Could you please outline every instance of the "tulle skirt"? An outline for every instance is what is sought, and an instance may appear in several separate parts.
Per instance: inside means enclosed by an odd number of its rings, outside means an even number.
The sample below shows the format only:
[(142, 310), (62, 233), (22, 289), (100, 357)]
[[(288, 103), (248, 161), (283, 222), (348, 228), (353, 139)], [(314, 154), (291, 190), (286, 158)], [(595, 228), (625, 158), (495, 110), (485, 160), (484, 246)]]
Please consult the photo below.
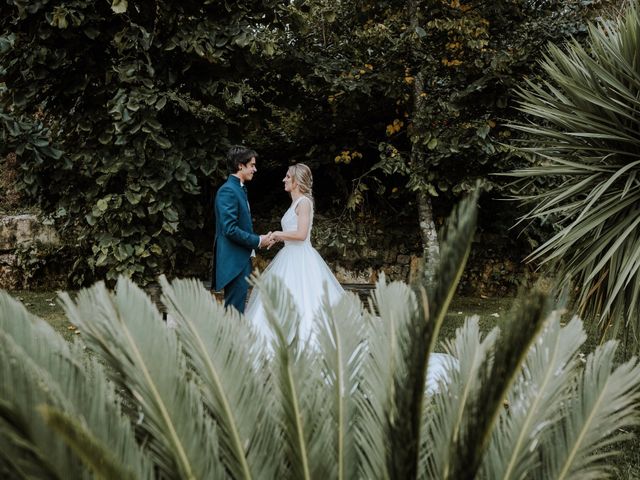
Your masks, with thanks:
[[(300, 318), (298, 330), (299, 339), (304, 342), (313, 341), (315, 336), (315, 318), (322, 303), (325, 290), (327, 291), (329, 303), (333, 305), (338, 302), (344, 291), (340, 284), (320, 255), (309, 242), (288, 242), (274, 258), (263, 273), (263, 277), (278, 276), (289, 290), (297, 307)], [(261, 293), (255, 287), (250, 297), (245, 311), (245, 315), (265, 339), (269, 340), (273, 338), (272, 329), (266, 317), (262, 302)]]
[[(322, 303), (325, 287), (331, 305), (337, 303), (344, 292), (342, 287), (317, 251), (307, 242), (290, 242), (274, 258), (263, 273), (263, 277), (278, 276), (284, 282), (296, 304), (300, 318), (300, 323), (298, 328), (299, 340), (307, 343), (312, 348), (317, 347), (316, 335), (318, 327), (316, 315)], [(428, 394), (433, 395), (449, 382), (449, 374), (452, 369), (458, 369), (458, 361), (449, 354), (432, 353), (429, 360), (425, 389)], [(265, 340), (270, 342), (273, 338), (273, 331), (265, 315), (260, 292), (254, 287), (244, 314)]]

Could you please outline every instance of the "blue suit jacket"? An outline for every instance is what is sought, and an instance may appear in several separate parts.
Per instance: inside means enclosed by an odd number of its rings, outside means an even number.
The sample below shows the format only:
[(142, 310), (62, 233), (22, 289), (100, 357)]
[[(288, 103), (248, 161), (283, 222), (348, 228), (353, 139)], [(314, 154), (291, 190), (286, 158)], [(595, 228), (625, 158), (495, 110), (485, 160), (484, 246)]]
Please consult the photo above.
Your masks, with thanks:
[(214, 262), (215, 290), (221, 290), (245, 268), (250, 257), (252, 250), (258, 247), (260, 242), (260, 237), (253, 232), (252, 222), (246, 193), (242, 188), (238, 177), (230, 175), (227, 180), (219, 189), (216, 195), (215, 204), (216, 233), (215, 237)]

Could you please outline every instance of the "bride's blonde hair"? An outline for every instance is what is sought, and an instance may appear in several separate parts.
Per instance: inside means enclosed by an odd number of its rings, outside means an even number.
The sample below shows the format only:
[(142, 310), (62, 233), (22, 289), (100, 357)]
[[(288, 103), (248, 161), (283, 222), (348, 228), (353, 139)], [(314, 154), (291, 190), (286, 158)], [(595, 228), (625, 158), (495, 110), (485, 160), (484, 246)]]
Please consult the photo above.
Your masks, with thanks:
[(296, 163), (298, 164), (291, 165), (288, 170), (291, 176), (295, 181), (301, 193), (313, 201), (313, 195), (312, 191), (313, 183), (313, 177), (310, 168), (306, 165), (302, 163)]

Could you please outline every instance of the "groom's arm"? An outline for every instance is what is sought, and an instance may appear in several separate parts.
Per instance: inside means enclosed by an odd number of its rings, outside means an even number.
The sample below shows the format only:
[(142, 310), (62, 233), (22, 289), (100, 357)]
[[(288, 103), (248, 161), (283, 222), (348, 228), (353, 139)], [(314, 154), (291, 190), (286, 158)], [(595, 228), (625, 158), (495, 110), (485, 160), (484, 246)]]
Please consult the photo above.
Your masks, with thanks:
[(219, 203), (217, 211), (220, 216), (220, 222), (222, 226), (222, 233), (233, 242), (250, 249), (257, 248), (260, 244), (260, 237), (256, 234), (241, 229), (238, 224), (239, 213), (238, 200), (236, 195), (231, 189), (222, 189), (218, 194), (217, 202)]

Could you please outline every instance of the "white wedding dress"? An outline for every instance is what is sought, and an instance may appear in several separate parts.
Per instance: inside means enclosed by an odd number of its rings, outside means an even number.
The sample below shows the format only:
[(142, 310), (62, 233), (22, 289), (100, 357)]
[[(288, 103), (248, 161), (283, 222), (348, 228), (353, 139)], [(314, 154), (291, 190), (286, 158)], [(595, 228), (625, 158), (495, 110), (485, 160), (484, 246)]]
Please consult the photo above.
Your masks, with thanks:
[[(285, 241), (284, 246), (273, 259), (263, 273), (263, 278), (278, 276), (289, 290), (300, 314), (300, 323), (298, 329), (299, 339), (304, 342), (310, 340), (314, 334), (314, 318), (321, 305), (326, 287), (330, 304), (336, 304), (345, 291), (320, 255), (311, 245), (310, 236), (313, 220), (313, 204), (312, 206), (308, 232), (304, 241)], [(260, 293), (256, 287), (252, 292), (245, 310), (245, 315), (262, 335), (269, 340), (273, 338), (272, 329), (265, 314)], [(313, 203), (308, 197), (302, 196), (295, 200), (282, 217), (281, 222), (282, 232), (297, 231), (298, 217), (295, 208), (303, 201)]]
[[(298, 330), (299, 340), (315, 344), (315, 316), (321, 305), (326, 283), (330, 304), (336, 304), (344, 293), (342, 287), (320, 255), (311, 245), (310, 236), (313, 219), (313, 205), (306, 239), (302, 241), (285, 241), (284, 246), (273, 259), (263, 273), (263, 278), (279, 276), (289, 290), (296, 304), (300, 318)], [(432, 395), (440, 391), (440, 386), (448, 384), (449, 370), (458, 368), (458, 361), (449, 354), (433, 353), (430, 357), (425, 388), (428, 394)], [(261, 295), (258, 289), (254, 287), (245, 310), (245, 315), (265, 339), (269, 340), (273, 339), (273, 333), (262, 304)], [(312, 202), (309, 198), (302, 196), (292, 203), (291, 207), (287, 210), (281, 220), (282, 231), (296, 231), (298, 223), (296, 208), (301, 201)]]

